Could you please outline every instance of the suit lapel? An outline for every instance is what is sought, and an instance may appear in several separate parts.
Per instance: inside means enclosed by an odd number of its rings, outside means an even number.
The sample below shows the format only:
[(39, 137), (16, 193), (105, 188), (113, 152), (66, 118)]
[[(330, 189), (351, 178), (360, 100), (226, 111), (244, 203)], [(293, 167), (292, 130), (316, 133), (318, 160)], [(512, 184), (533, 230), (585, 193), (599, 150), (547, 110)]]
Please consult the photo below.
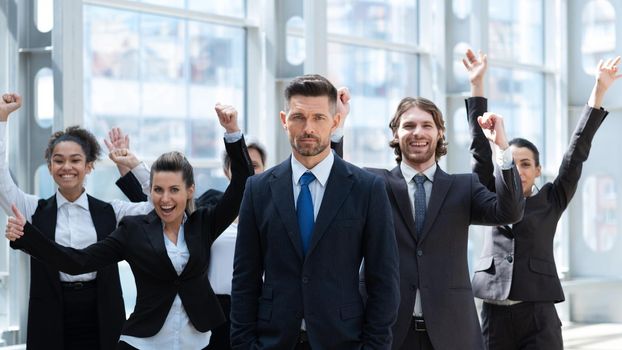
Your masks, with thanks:
[(434, 180), (432, 189), (426, 214), (425, 222), (422, 234), (421, 235), (421, 242), (425, 239), (437, 216), (452, 183), (453, 178), (446, 173), (439, 167), (438, 167), (434, 175)]
[[(106, 211), (106, 207), (110, 204), (99, 201), (87, 194), (87, 198), (89, 206), (89, 210), (96, 232), (98, 242), (103, 239), (113, 231), (116, 227), (116, 218), (113, 209), (111, 213)], [(115, 221), (111, 223), (111, 219)]]
[(165, 247), (163, 229), (161, 221), (155, 212), (155, 209), (145, 216), (146, 223), (142, 226), (144, 234), (146, 235), (159, 260), (161, 260), (162, 266), (166, 266), (167, 270), (177, 276), (177, 273), (171, 262)]
[(404, 221), (407, 225), (409, 232), (414, 239), (417, 240), (414, 218), (412, 211), (411, 198), (408, 192), (408, 187), (398, 164), (394, 169), (392, 169), (388, 178), (388, 183), (395, 200), (395, 202)]
[(332, 221), (349, 193), (353, 185), (352, 175), (345, 165), (345, 162), (338, 157), (335, 157), (333, 166), (327, 182), (326, 187), (320, 208), (315, 223), (314, 229), (307, 254), (310, 255), (315, 247), (321, 239), (329, 225)]
[(287, 231), (287, 233), (301, 261), (303, 260), (302, 247), (296, 213), (294, 209), (291, 161), (289, 158), (274, 168), (272, 172), (272, 177), (269, 182), (274, 204), (281, 219)]

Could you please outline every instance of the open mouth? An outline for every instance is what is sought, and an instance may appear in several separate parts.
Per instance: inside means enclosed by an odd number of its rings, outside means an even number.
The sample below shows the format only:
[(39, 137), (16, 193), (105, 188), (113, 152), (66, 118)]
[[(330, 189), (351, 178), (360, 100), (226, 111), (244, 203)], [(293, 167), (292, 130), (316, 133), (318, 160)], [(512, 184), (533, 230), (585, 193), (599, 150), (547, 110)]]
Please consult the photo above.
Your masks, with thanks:
[(428, 141), (415, 141), (409, 143), (409, 146), (414, 149), (419, 149), (428, 147), (429, 143)]
[(172, 205), (164, 205), (159, 207), (162, 213), (166, 215), (171, 214), (174, 210), (176, 206)]
[(70, 174), (64, 174), (60, 175), (60, 178), (64, 180), (68, 180), (76, 178), (76, 175)]

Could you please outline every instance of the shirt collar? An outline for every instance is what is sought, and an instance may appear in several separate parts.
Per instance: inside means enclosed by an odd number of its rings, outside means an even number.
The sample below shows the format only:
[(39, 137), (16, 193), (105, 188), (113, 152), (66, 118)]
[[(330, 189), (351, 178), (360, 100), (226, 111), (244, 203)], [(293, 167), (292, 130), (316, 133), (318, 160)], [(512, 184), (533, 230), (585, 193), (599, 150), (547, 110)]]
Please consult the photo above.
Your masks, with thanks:
[(318, 182), (324, 187), (327, 181), (334, 162), (334, 156), (333, 152), (329, 152), (327, 156), (319, 163), (312, 169), (308, 169), (301, 163), (292, 155), (291, 158), (291, 162), (293, 179), (295, 184), (298, 184), (301, 176), (308, 171), (312, 172)]
[[(420, 173), (406, 163), (402, 161), (400, 164), (400, 169), (405, 180), (407, 184), (408, 183), (413, 180), (414, 176)], [(437, 163), (434, 164), (421, 173), (426, 176), (427, 180), (433, 183), (434, 175), (437, 169)]]
[(86, 191), (83, 191), (82, 193), (75, 201), (71, 202), (64, 197), (58, 189), (57, 188), (56, 193), (57, 207), (59, 208), (66, 204), (71, 203), (69, 204), (74, 204), (88, 211), (89, 209), (88, 200), (87, 196)]

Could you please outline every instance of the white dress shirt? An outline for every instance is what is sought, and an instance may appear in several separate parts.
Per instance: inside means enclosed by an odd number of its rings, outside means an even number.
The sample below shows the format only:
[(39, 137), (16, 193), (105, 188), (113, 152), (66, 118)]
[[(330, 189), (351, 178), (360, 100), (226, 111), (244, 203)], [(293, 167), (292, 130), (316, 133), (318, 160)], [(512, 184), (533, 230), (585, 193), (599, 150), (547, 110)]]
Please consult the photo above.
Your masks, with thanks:
[(234, 254), (237, 235), (237, 223), (232, 223), (212, 244), (210, 252), (210, 261), (208, 271), (208, 278), (215, 294), (224, 295), (231, 295), (231, 290)]
[(299, 181), (303, 174), (308, 171), (312, 172), (316, 179), (309, 184), (309, 188), (313, 202), (314, 212), (314, 220), (317, 218), (326, 187), (327, 182), (334, 162), (334, 155), (332, 151), (326, 157), (312, 169), (308, 169), (292, 155), (291, 157), (292, 175), (292, 179), (294, 198), (294, 206), (296, 209), (298, 196), (300, 192), (301, 188)]
[[(143, 338), (125, 335), (120, 336), (120, 340), (138, 349), (181, 350), (202, 349), (208, 345), (210, 340), (211, 332), (199, 332), (191, 323), (182, 303), (180, 296), (177, 294), (170, 309), (163, 326), (157, 334), (151, 337)], [(185, 239), (183, 222), (187, 219), (184, 214), (184, 220), (180, 226), (176, 245), (163, 233), (163, 238), (167, 252), (169, 258), (178, 275), (182, 273), (189, 259), (190, 255)]]
[[(57, 221), (55, 231), (55, 241), (62, 245), (79, 249), (84, 248), (97, 241), (96, 231), (90, 214), (87, 196), (85, 191), (75, 202), (70, 202), (56, 190), (57, 206)], [(11, 204), (15, 204), (24, 216), (28, 222), (32, 222), (32, 217), (38, 206), (39, 197), (25, 193), (15, 185), (10, 175), (6, 158), (6, 132), (7, 122), (0, 122), (0, 206), (7, 215), (12, 215)], [(114, 199), (111, 204), (115, 213), (117, 223), (126, 215), (148, 214), (153, 208), (152, 201), (133, 203)], [(144, 188), (149, 188), (149, 169), (143, 163), (131, 170)], [(66, 282), (94, 280), (96, 272), (72, 276), (60, 272), (60, 280)]]

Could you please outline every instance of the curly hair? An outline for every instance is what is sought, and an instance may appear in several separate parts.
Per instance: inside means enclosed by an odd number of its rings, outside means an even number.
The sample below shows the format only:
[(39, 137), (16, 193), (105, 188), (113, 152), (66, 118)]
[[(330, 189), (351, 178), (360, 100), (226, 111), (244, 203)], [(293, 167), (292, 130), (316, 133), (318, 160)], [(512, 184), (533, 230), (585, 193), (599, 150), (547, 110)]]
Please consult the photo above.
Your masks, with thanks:
[(399, 163), (402, 161), (402, 153), (397, 135), (397, 131), (399, 127), (402, 115), (412, 108), (418, 108), (423, 111), (429, 113), (432, 117), (437, 128), (442, 133), (437, 143), (435, 151), (435, 160), (438, 161), (443, 156), (447, 154), (447, 144), (445, 136), (445, 125), (442, 113), (438, 107), (431, 101), (422, 97), (405, 97), (400, 102), (392, 119), (389, 124), (393, 137), (389, 144), (392, 149), (393, 147), (396, 158), (396, 162)]
[(80, 146), (86, 157), (86, 162), (91, 163), (97, 161), (101, 153), (101, 148), (95, 136), (89, 131), (78, 126), (69, 126), (64, 131), (60, 130), (56, 132), (50, 137), (44, 156), (48, 165), (50, 162), (54, 149), (58, 143), (65, 141), (71, 141), (76, 143)]

